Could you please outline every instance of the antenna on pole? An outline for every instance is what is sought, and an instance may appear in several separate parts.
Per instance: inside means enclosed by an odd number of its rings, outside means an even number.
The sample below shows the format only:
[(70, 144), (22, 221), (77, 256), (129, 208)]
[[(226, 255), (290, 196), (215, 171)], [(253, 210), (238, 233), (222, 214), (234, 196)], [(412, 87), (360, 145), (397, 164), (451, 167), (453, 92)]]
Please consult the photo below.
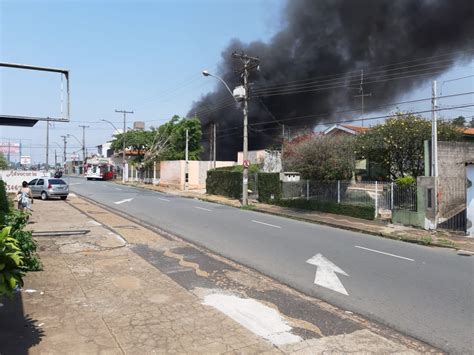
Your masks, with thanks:
[(364, 126), (364, 122), (363, 118), (364, 114), (364, 97), (368, 97), (373, 95), (372, 94), (371, 92), (366, 94), (364, 94), (363, 82), (364, 80), (364, 71), (362, 68), (361, 73), (359, 92), (361, 94), (353, 96), (356, 97), (360, 97), (361, 99), (361, 110), (362, 118), (361, 122), (362, 126)]

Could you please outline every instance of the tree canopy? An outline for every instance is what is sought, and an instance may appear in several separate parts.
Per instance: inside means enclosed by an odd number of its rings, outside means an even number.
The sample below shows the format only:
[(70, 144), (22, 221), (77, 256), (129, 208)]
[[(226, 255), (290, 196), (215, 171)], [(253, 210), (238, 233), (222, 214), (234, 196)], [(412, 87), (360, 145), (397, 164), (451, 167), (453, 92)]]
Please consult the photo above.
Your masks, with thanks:
[(3, 153), (0, 152), (0, 169), (8, 169), (9, 165), (3, 154)]
[(286, 170), (300, 172), (303, 178), (322, 181), (341, 180), (347, 180), (351, 178), (355, 167), (354, 150), (354, 138), (345, 136), (324, 136), (311, 134), (300, 137), (285, 144), (283, 162)]
[[(200, 143), (202, 134), (200, 121), (196, 118), (191, 119), (181, 118), (175, 115), (170, 121), (156, 128), (152, 128), (149, 130), (130, 130), (125, 133), (125, 142), (127, 149), (134, 152), (134, 162), (146, 165), (152, 164), (154, 161), (167, 160), (180, 160), (185, 159), (186, 129), (188, 129), (189, 139), (188, 148), (190, 160), (198, 160), (202, 151)], [(122, 151), (124, 134), (122, 133), (114, 136), (111, 147), (114, 151)]]
[[(356, 138), (355, 145), (355, 151), (357, 158), (366, 159), (377, 163), (395, 179), (399, 177), (410, 176), (416, 177), (422, 175), (424, 171), (424, 140), (431, 140), (431, 121), (427, 120), (422, 117), (411, 114), (396, 113), (393, 117), (363, 133), (359, 134)], [(443, 121), (438, 121), (438, 141), (452, 141), (460, 138), (461, 134), (457, 125)]]

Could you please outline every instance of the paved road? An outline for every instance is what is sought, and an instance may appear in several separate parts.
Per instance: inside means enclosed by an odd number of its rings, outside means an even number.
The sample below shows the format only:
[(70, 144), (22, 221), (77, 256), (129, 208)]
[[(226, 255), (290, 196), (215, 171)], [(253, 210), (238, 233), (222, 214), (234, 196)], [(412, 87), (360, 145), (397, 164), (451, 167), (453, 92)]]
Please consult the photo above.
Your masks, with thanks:
[[(70, 178), (72, 191), (139, 218), (259, 271), (295, 288), (309, 295), (315, 296), (344, 309), (361, 314), (452, 353), (474, 353), (474, 257), (459, 256), (451, 250), (425, 247), (338, 229), (186, 198), (98, 181)], [(336, 274), (348, 295), (315, 284), (316, 266), (305, 262), (318, 253), (339, 267), (347, 276), (340, 273)], [(320, 281), (337, 290), (333, 273), (322, 273)]]

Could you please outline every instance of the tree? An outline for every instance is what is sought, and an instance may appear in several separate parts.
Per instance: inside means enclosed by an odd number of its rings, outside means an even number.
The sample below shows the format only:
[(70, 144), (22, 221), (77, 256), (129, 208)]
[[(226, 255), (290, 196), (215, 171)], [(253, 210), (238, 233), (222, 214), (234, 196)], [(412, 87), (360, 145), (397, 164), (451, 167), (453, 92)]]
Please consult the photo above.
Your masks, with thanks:
[[(150, 166), (153, 162), (163, 160), (183, 160), (185, 157), (186, 135), (186, 129), (188, 129), (189, 141), (188, 147), (190, 160), (198, 160), (202, 151), (200, 143), (202, 134), (200, 121), (196, 118), (191, 119), (181, 118), (175, 114), (170, 121), (156, 128), (152, 128), (149, 130), (133, 130), (126, 132), (125, 137), (126, 147), (135, 153), (133, 161), (142, 166)], [(116, 151), (122, 151), (124, 134), (117, 134), (112, 142), (111, 147)]]
[(470, 129), (471, 128), (474, 128), (474, 118), (471, 118), (471, 120), (469, 124)]
[(8, 169), (9, 165), (3, 154), (3, 153), (0, 152), (0, 170)]
[(285, 144), (284, 149), (284, 165), (286, 170), (300, 172), (303, 178), (323, 181), (346, 180), (351, 179), (355, 166), (354, 143), (353, 137), (340, 136), (339, 137), (329, 136), (322, 136), (313, 134), (304, 136)]
[[(363, 133), (359, 134), (356, 138), (355, 147), (355, 152), (357, 157), (363, 159), (367, 159), (372, 162), (378, 163), (394, 179), (399, 177), (410, 176), (415, 177), (423, 175), (424, 167), (424, 140), (431, 140), (431, 122), (421, 117), (412, 114), (396, 113), (393, 117)], [(459, 128), (451, 123), (438, 121), (438, 141), (450, 141), (459, 139), (461, 135)]]
[(452, 122), (453, 125), (459, 127), (464, 127), (466, 123), (465, 117), (461, 115), (456, 118), (453, 119)]

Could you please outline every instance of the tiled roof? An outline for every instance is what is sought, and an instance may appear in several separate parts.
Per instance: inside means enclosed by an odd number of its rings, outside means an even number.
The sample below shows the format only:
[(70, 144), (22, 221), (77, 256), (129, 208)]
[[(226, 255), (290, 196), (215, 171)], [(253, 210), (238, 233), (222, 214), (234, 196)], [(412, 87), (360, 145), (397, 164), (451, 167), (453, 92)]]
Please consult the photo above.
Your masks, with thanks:
[(352, 125), (344, 124), (340, 124), (340, 126), (342, 126), (346, 128), (360, 133), (369, 130), (369, 128), (367, 127), (356, 126)]
[(474, 135), (474, 128), (464, 128), (463, 130), (463, 134), (466, 135)]

